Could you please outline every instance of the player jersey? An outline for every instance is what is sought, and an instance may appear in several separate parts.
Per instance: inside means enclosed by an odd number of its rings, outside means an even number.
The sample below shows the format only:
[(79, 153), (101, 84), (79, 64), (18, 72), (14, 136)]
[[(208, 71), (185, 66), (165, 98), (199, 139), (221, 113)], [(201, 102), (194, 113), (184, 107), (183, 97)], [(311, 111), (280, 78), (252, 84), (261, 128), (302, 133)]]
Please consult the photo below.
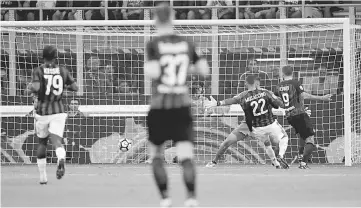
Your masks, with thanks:
[(260, 127), (267, 126), (271, 124), (275, 121), (274, 115), (271, 108), (279, 108), (282, 104), (270, 91), (263, 89), (257, 89), (250, 91), (245, 91), (234, 97), (238, 102), (241, 106), (245, 114), (245, 118), (246, 122), (249, 127)]
[(286, 112), (286, 116), (293, 116), (305, 113), (304, 102), (303, 98), (301, 95), (304, 91), (304, 90), (301, 84), (298, 80), (285, 80), (278, 84), (275, 94), (281, 97), (283, 101), (285, 109), (289, 109)]
[(189, 107), (191, 104), (191, 99), (189, 95), (189, 90), (186, 81), (190, 65), (196, 63), (199, 59), (199, 57), (195, 51), (194, 45), (186, 40), (182, 37), (177, 35), (165, 35), (163, 36), (157, 37), (148, 43), (146, 48), (149, 61), (158, 61), (161, 68), (160, 76), (154, 80), (153, 85), (151, 105), (151, 109), (168, 109), (185, 107)]
[(40, 89), (37, 93), (38, 98), (38, 102), (36, 112), (39, 115), (49, 115), (61, 113), (65, 112), (64, 106), (62, 102), (62, 98), (63, 92), (65, 88), (65, 85), (70, 85), (74, 83), (74, 80), (68, 70), (61, 66), (54, 64), (44, 64), (34, 70), (32, 77), (32, 82), (40, 82)]

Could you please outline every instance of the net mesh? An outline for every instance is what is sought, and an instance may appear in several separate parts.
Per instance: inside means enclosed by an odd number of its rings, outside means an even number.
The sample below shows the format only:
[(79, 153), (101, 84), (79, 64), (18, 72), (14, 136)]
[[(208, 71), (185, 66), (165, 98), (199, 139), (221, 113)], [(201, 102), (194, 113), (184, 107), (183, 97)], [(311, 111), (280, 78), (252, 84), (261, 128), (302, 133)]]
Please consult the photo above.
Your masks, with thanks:
[[(41, 64), (41, 51), (44, 45), (55, 45), (59, 50), (58, 63), (67, 66), (81, 87), (79, 94), (66, 93), (65, 100), (69, 116), (66, 127), (64, 142), (67, 152), (67, 162), (76, 164), (97, 163), (143, 163), (149, 159), (145, 118), (151, 91), (151, 84), (143, 70), (146, 37), (151, 38), (156, 31), (152, 26), (135, 25), (112, 27), (108, 26), (76, 27), (31, 27), (1, 28), (1, 58), (2, 80), (1, 84), (2, 112), (2, 122), (1, 163), (35, 163), (37, 141), (34, 130), (34, 120), (29, 112), (33, 109), (32, 98), (24, 95), (24, 89), (31, 79), (31, 70)], [(335, 24), (315, 24), (313, 25), (281, 25), (221, 26), (195, 26), (190, 25), (176, 26), (175, 31), (196, 43), (198, 49), (207, 59), (212, 69), (212, 76), (206, 79), (193, 75), (188, 79), (193, 101), (192, 107), (195, 118), (196, 161), (202, 163), (210, 161), (214, 156), (222, 142), (243, 118), (242, 109), (237, 105), (206, 111), (203, 107), (204, 99), (210, 95), (219, 100), (232, 97), (244, 89), (239, 77), (248, 70), (262, 70), (268, 75), (263, 84), (268, 90), (274, 90), (280, 79), (279, 73), (283, 34), (287, 34), (287, 53), (288, 63), (295, 66), (297, 79), (301, 80), (307, 92), (318, 95), (333, 93), (333, 100), (329, 103), (306, 101), (306, 106), (313, 111), (311, 117), (316, 130), (317, 150), (313, 154), (312, 163), (342, 163), (344, 156), (343, 79), (357, 84), (352, 95), (352, 106), (353, 153), (360, 151), (360, 72), (354, 68), (360, 68), (360, 30), (352, 30), (356, 37), (351, 55), (353, 57), (352, 80), (343, 77), (342, 49), (343, 38), (341, 25)], [(219, 162), (228, 163), (247, 163), (264, 164), (269, 162), (265, 152), (264, 145), (254, 138), (248, 138), (230, 147)], [(288, 125), (282, 110), (277, 110), (278, 121), (286, 130), (290, 138), (286, 159), (291, 162), (298, 153), (298, 140), (293, 129)], [(176, 162), (174, 144), (166, 143), (165, 160), (170, 163)], [(133, 141), (132, 149), (125, 153), (119, 151), (118, 142), (124, 137)], [(54, 150), (48, 147), (48, 162), (56, 162)], [(252, 67), (247, 65), (247, 60), (254, 57), (258, 60), (258, 64)], [(360, 154), (353, 154), (353, 161), (360, 164)]]

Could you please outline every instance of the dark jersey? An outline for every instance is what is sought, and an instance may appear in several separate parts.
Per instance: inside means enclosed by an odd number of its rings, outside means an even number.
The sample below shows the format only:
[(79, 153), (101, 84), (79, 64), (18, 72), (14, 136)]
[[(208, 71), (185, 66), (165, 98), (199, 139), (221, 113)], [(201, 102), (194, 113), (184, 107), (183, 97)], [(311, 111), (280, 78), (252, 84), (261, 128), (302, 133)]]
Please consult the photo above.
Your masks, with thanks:
[(180, 36), (176, 35), (163, 35), (155, 38), (147, 44), (146, 50), (147, 50), (148, 61), (158, 61), (161, 68), (160, 76), (154, 80), (153, 87), (153, 94), (151, 104), (151, 109), (168, 109), (185, 107), (189, 107), (191, 103), (188, 86), (186, 84), (186, 80), (189, 70), (190, 65), (196, 63), (199, 59), (199, 57), (195, 51), (195, 46)]
[(238, 103), (240, 103), (245, 114), (245, 119), (249, 127), (260, 127), (267, 126), (271, 124), (275, 121), (274, 115), (271, 108), (278, 108), (282, 105), (282, 101), (276, 97), (273, 93), (267, 90), (263, 89), (258, 89), (250, 91), (245, 91), (233, 98), (238, 100)]
[(62, 96), (66, 85), (70, 85), (74, 83), (74, 80), (68, 70), (61, 66), (54, 64), (50, 64), (44, 65), (44, 64), (34, 70), (32, 76), (32, 82), (40, 82), (40, 89), (37, 93), (38, 97), (38, 102), (36, 112), (40, 115), (49, 115), (61, 113), (65, 112), (64, 106), (62, 102)]
[(286, 114), (287, 117), (297, 115), (304, 113), (305, 113), (304, 106), (304, 100), (302, 96), (301, 95), (304, 91), (304, 90), (299, 80), (285, 80), (278, 84), (275, 94), (281, 97), (283, 101), (286, 110), (287, 108), (288, 110)]

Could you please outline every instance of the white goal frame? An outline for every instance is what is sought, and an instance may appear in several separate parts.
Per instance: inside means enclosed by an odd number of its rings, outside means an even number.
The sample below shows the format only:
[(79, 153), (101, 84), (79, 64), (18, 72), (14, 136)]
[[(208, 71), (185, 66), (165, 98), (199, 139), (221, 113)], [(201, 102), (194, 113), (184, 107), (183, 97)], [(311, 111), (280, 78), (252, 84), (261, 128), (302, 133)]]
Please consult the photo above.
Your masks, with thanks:
[[(201, 26), (203, 25), (212, 26), (212, 31), (216, 32), (221, 25), (233, 26), (246, 25), (294, 25), (339, 24), (343, 31), (343, 41), (344, 81), (343, 85), (344, 93), (344, 136), (345, 166), (351, 166), (352, 164), (351, 158), (352, 154), (351, 146), (352, 142), (351, 122), (351, 74), (349, 69), (351, 68), (352, 58), (351, 54), (352, 52), (351, 44), (352, 39), (351, 32), (352, 26), (349, 18), (319, 18), (311, 19), (306, 19), (262, 19), (262, 21), (256, 19), (246, 20), (237, 19), (235, 20), (211, 20), (207, 21), (201, 20), (175, 20), (173, 24), (177, 26), (184, 25), (190, 25)], [(144, 20), (140, 21), (136, 20), (114, 21), (108, 21), (101, 20), (97, 21), (6, 21), (8, 22), (3, 21), (0, 23), (1, 27), (76, 27), (78, 31), (82, 31), (82, 27), (91, 26), (144, 26), (144, 35), (149, 37), (150, 28), (155, 22), (151, 20)], [(10, 35), (11, 41), (14, 45), (10, 47), (9, 56), (10, 88), (15, 89), (15, 76), (16, 72), (15, 67), (15, 56), (16, 52), (15, 41), (15, 35)], [(77, 37), (77, 53), (78, 51), (80, 56), (83, 52), (81, 42), (81, 35)], [(218, 60), (219, 50), (213, 50), (212, 55), (212, 60)], [(212, 74), (218, 74), (218, 66), (212, 66)], [(212, 45), (218, 46), (217, 45), (218, 38), (212, 38)], [(82, 73), (82, 66), (77, 66), (77, 73)], [(211, 88), (218, 92), (217, 86), (215, 86)], [(281, 63), (287, 63), (287, 60), (282, 60), (281, 56)], [(281, 47), (281, 50), (287, 50), (287, 47)], [(78, 65), (83, 63), (77, 63)], [(80, 78), (83, 76), (77, 76)], [(82, 82), (82, 80), (77, 81)]]

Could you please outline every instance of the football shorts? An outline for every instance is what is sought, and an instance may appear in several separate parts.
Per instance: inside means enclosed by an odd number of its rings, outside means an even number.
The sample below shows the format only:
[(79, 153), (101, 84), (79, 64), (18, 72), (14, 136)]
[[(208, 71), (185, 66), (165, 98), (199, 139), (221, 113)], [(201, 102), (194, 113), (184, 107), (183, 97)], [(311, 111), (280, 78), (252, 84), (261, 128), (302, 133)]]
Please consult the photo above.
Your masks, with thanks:
[(49, 133), (50, 133), (63, 137), (65, 125), (66, 124), (67, 114), (65, 113), (60, 113), (58, 114), (46, 115), (42, 116), (37, 114), (35, 114), (35, 125), (36, 133), (39, 138), (44, 138), (48, 137)]
[(175, 142), (184, 141), (189, 141), (193, 142), (193, 134), (194, 136), (193, 127), (193, 119), (191, 113), (191, 107), (181, 107), (183, 108), (165, 109), (151, 109), (148, 114), (147, 118), (147, 122), (149, 137), (149, 141), (156, 145), (162, 145), (165, 141), (170, 140)]

